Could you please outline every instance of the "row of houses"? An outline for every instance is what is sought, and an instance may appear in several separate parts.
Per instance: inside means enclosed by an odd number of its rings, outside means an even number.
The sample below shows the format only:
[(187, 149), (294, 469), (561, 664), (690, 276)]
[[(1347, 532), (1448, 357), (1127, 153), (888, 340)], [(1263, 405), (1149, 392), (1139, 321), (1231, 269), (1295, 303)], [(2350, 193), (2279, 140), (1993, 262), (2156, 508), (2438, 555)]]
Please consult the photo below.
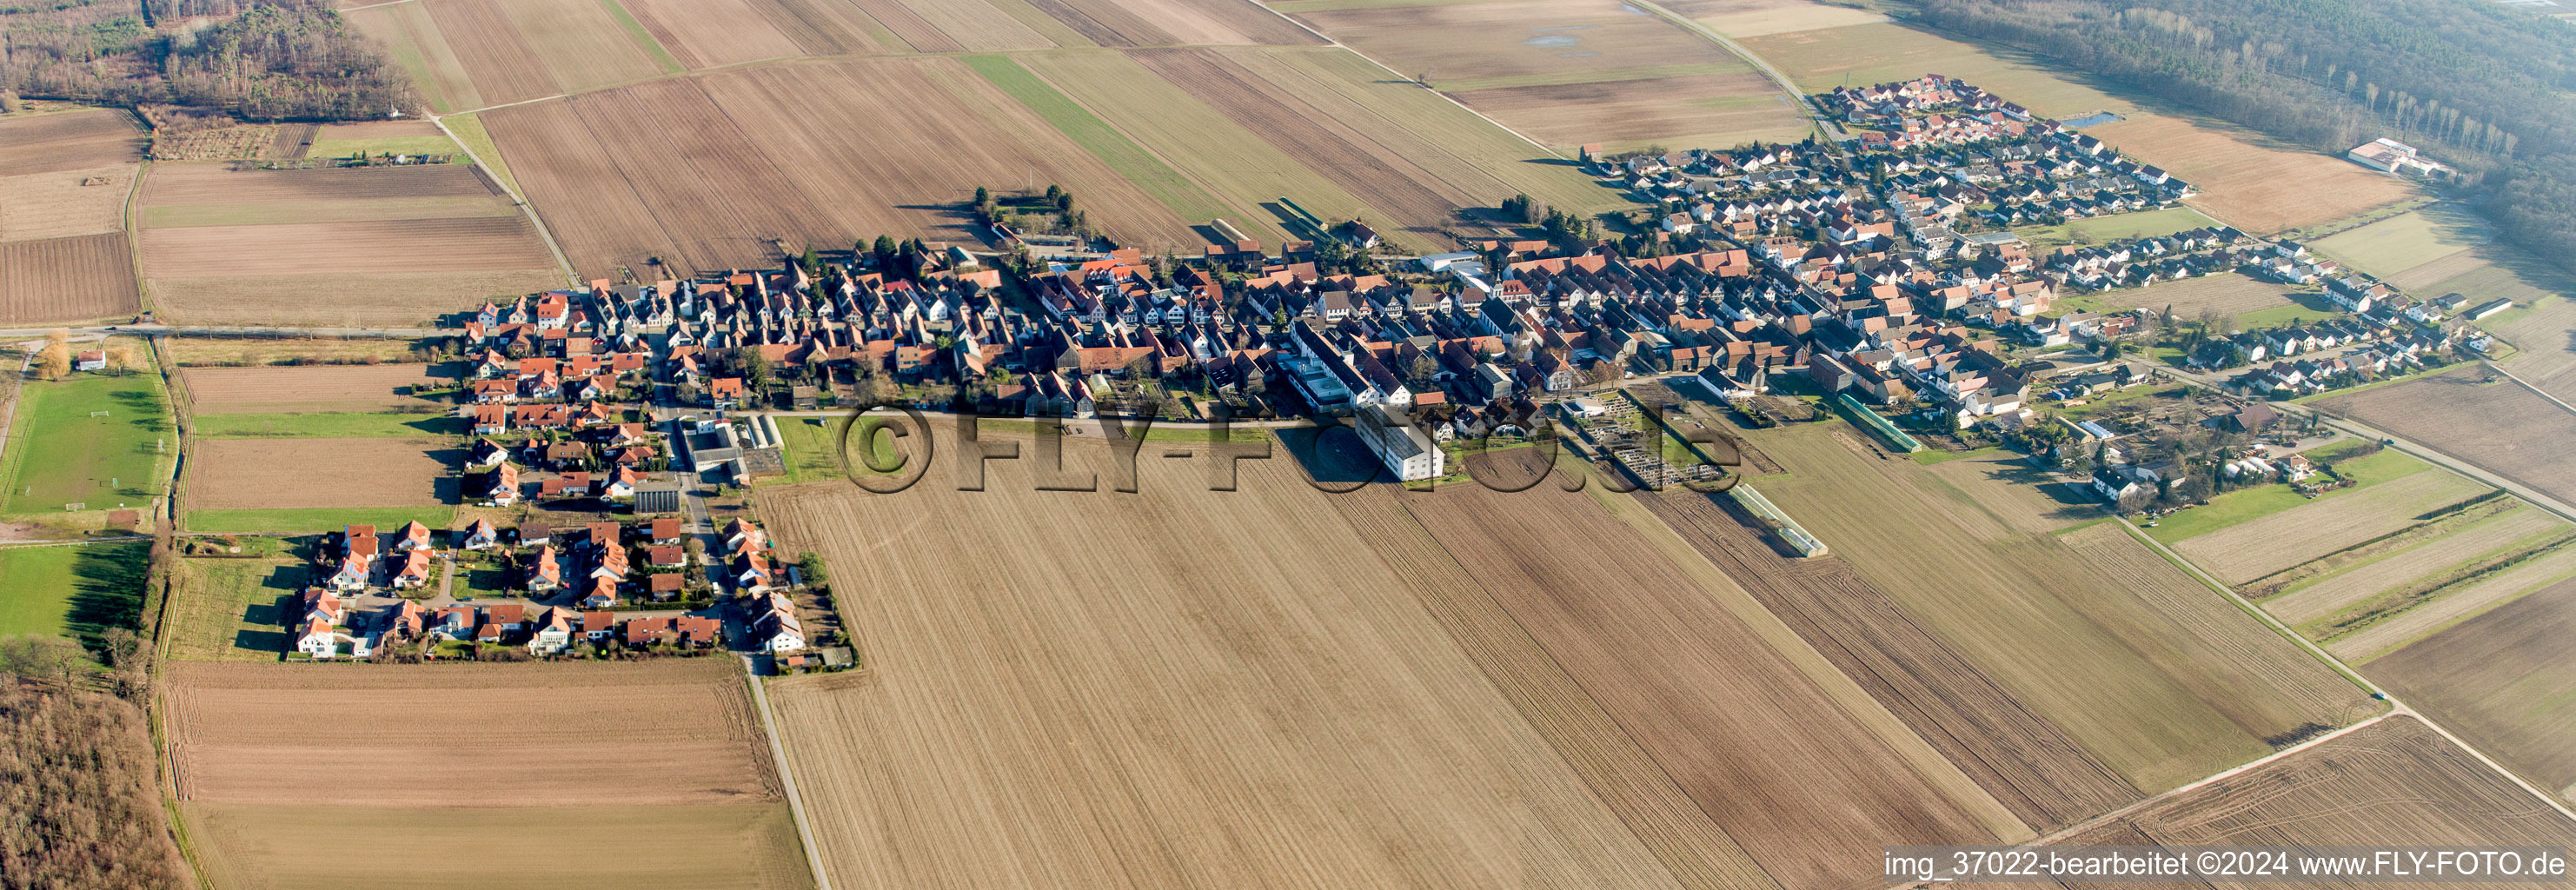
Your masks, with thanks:
[(305, 614), (294, 640), (295, 650), (313, 659), (365, 659), (403, 643), (465, 642), (490, 646), (521, 646), (534, 656), (560, 655), (579, 643), (642, 649), (670, 646), (686, 649), (708, 649), (723, 644), (722, 622), (718, 618), (688, 614), (618, 615), (614, 612), (519, 604), (455, 605), (429, 610), (410, 600), (398, 601), (362, 616), (334, 592), (317, 588), (302, 593)]

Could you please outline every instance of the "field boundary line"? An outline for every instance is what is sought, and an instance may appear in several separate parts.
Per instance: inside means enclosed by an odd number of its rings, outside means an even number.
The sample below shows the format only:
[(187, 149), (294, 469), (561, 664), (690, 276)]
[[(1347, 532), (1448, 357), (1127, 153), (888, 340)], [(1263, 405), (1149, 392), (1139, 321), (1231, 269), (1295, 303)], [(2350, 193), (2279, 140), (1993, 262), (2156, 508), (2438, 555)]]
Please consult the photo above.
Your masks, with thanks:
[(388, 0), (382, 2), (359, 6), (337, 8), (334, 12), (340, 14), (357, 11), (414, 2), (414, 0)]
[(153, 166), (151, 160), (147, 158), (138, 162), (136, 174), (123, 207), (122, 229), (128, 243), (128, 259), (134, 273), (139, 312), (155, 312), (156, 308), (153, 303), (142, 257), (139, 214), (140, 191)]
[(1564, 155), (1427, 84), (1405, 75), (1370, 56), (1288, 15), (1261, 3), (1253, 4), (1289, 23), (1325, 41), (1328, 46), (1340, 49), (1364, 60), (1404, 82), (1414, 83), (1442, 98), (1442, 99), (1558, 159), (1565, 159)]
[[(441, 116), (424, 112), (424, 116), (473, 161), (479, 172), (510, 194), (526, 219), (530, 222), (555, 258), (568, 285), (578, 286), (580, 280), (577, 272), (527, 197), (491, 173), (491, 169), (470, 146), (447, 126)], [(559, 95), (527, 101), (534, 102), (563, 97)], [(498, 150), (497, 139), (494, 147)], [(514, 105), (527, 103), (508, 103)]]
[(2223, 595), (2238, 608), (2257, 618), (2276, 633), (2294, 642), (2313, 657), (2369, 692), (2392, 704), (2389, 714), (2399, 710), (2385, 690), (2347, 666), (2322, 647), (2292, 629), (2169, 547), (2147, 535), (2125, 516), (2114, 516), (2129, 535), (2149, 547), (2205, 586)]
[(752, 673), (750, 658), (743, 658), (744, 674), (763, 724), (784, 791), (818, 890), (831, 890), (831, 884), (801, 799), (761, 678)]

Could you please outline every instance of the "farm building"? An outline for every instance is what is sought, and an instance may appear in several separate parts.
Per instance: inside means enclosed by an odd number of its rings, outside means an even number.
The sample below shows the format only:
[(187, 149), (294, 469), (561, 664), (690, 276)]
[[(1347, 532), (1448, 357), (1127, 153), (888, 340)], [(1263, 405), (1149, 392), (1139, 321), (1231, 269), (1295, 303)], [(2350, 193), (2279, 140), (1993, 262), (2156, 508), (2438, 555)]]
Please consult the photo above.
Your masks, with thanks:
[(2512, 307), (2512, 302), (2508, 299), (2498, 299), (2480, 305), (2468, 311), (2464, 317), (2472, 321), (2481, 320), (2502, 312)]
[(2446, 165), (2421, 157), (2413, 146), (2383, 137), (2351, 149), (2347, 154), (2347, 158), (2372, 169), (2408, 175), (2429, 176), (2448, 173), (2451, 169)]

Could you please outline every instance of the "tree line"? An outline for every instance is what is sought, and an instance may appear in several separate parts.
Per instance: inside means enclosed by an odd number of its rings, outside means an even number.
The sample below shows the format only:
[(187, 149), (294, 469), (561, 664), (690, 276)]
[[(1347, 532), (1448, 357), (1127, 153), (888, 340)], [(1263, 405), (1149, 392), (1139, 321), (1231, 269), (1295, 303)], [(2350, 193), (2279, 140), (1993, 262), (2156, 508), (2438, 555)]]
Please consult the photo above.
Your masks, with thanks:
[[(336, 120), (380, 118), (396, 108), (416, 109), (419, 103), (406, 76), (376, 42), (349, 27), (325, 0), (148, 0), (142, 3), (66, 2), (0, 9), (0, 93), (128, 106), (160, 104), (219, 109), (253, 120)], [(202, 27), (180, 27), (207, 17), (220, 19)]]
[(2435, 1), (2354, 3), (2343, 0), (2152, 0), (2146, 3), (2113, 3), (2106, 0), (1922, 0), (1917, 15), (1935, 27), (2021, 48), (2268, 134), (2336, 154), (2381, 135), (2401, 139), (2462, 170), (2474, 184), (2470, 197), (2502, 226), (2505, 238), (2576, 269), (2576, 27), (2497, 3)]

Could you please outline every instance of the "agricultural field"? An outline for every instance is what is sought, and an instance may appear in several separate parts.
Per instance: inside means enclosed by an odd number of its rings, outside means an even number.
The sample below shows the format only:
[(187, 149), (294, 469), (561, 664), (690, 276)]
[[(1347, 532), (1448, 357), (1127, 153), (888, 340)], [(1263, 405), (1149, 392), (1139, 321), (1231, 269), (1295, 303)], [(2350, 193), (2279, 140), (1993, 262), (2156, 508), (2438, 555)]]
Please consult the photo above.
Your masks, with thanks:
[(0, 119), (0, 176), (86, 169), (140, 160), (148, 138), (133, 113), (121, 110), (83, 109)]
[(131, 112), (103, 110), (76, 110), (0, 118), (0, 324), (13, 325), (84, 321), (133, 314), (141, 308), (130, 241), (124, 233), (126, 205), (138, 171), (144, 137)]
[(147, 373), (80, 373), (59, 381), (25, 380), (0, 458), (0, 475), (8, 485), (0, 494), (0, 514), (57, 513), (68, 503), (85, 503), (90, 510), (107, 510), (124, 504), (139, 508), (160, 493), (180, 447), (158, 376)]
[(0, 549), (0, 640), (26, 635), (59, 636), (95, 644), (101, 632), (113, 627), (135, 628), (142, 607), (147, 543), (137, 541), (66, 546), (23, 546)]
[(418, 360), (417, 341), (390, 338), (164, 336), (156, 344), (180, 367), (239, 367), (312, 363), (346, 367), (370, 364), (391, 364)]
[(188, 509), (183, 524), (190, 533), (303, 534), (355, 524), (375, 525), (381, 528), (396, 528), (415, 520), (434, 528), (453, 527), (462, 510), (452, 505), (407, 507), (256, 509)]
[[(647, 260), (660, 259), (672, 271), (746, 268), (776, 260), (775, 238), (793, 246), (837, 247), (882, 233), (967, 241), (965, 206), (975, 187), (1014, 188), (1024, 179), (1065, 186), (1094, 223), (1132, 244), (1181, 246), (1200, 243), (1188, 223), (953, 58), (859, 60), (771, 66), (665, 81), (489, 112), (482, 116), (514, 173), (584, 277), (617, 277), (620, 269), (647, 275)], [(632, 121), (658, 117), (724, 122), (672, 131), (677, 143), (631, 139)], [(957, 113), (930, 116), (906, 112), (926, 102)], [(864, 129), (874, 136), (853, 142), (843, 134)]]
[(195, 417), (189, 433), (196, 439), (327, 438), (334, 439), (374, 437), (416, 438), (427, 435), (463, 435), (471, 426), (446, 408), (415, 400), (394, 410), (372, 411), (328, 411), (261, 413), (214, 413)]
[(2576, 547), (2564, 546), (2506, 554), (2420, 596), (2405, 595), (2371, 610), (2355, 608), (2322, 625), (2328, 651), (2348, 663), (2362, 664), (2523, 596), (2576, 578)]
[(481, 296), (525, 293), (563, 283), (552, 256), (524, 215), (492, 179), (470, 164), (240, 171), (221, 165), (163, 165), (149, 176), (142, 190), (139, 241), (157, 307), (166, 317), (182, 322), (414, 326)]
[(1187, 2), (1183, 0), (1031, 0), (1031, 4), (1092, 41), (1104, 46), (1128, 47), (1174, 45), (1231, 45), (1248, 44), (1303, 45), (1321, 43), (1314, 35), (1248, 0), (1219, 0), (1215, 2)]
[[(2576, 529), (2548, 513), (2507, 497), (2464, 510), (2458, 518), (2446, 517), (2303, 565), (2334, 561), (2338, 565), (2264, 600), (2262, 606), (2286, 624), (2297, 625), (2332, 615), (2382, 593), (2420, 586), (2420, 582), (2442, 579), (2457, 570), (2563, 538)], [(2287, 570), (2257, 580), (2257, 584), (2288, 574)], [(2383, 547), (2384, 542), (2400, 542), (2400, 547)], [(2345, 558), (2363, 552), (2362, 559)]]
[(2423, 845), (2557, 846), (2576, 841), (2576, 824), (2414, 718), (2397, 715), (2289, 757), (2190, 791), (2065, 841), (2070, 844), (2122, 844), (2191, 847), (2233, 845), (2311, 847), (2386, 844), (2391, 837)]
[(1912, 461), (1876, 459), (1835, 439), (1861, 434), (1830, 421), (1754, 431), (1747, 438), (1788, 472), (1759, 481), (1762, 492), (1830, 546), (1834, 556), (1891, 597), (1906, 614), (2141, 792), (2159, 791), (2260, 756), (2310, 724), (2346, 725), (2372, 710), (2362, 691), (2112, 526), (2081, 526), (2055, 534), (2027, 531), (2028, 521), (1988, 506), (1984, 488), (2011, 482), (1965, 474), (1944, 475)]
[(92, 235), (0, 243), (0, 323), (19, 325), (65, 322), (130, 316), (140, 309), (129, 238), (120, 231)]
[(139, 167), (131, 163), (0, 177), (0, 243), (114, 233), (123, 231), (125, 206)]
[(194, 367), (181, 372), (194, 415), (324, 412), (362, 412), (435, 404), (403, 393), (407, 388), (432, 384), (438, 371), (453, 373), (453, 367), (416, 364), (387, 364), (383, 365), (332, 366)]
[(799, 45), (767, 20), (755, 7), (775, 5), (759, 0), (623, 0), (635, 20), (684, 67), (697, 70), (765, 59), (803, 55)]
[(2469, 210), (2452, 205), (2435, 204), (2308, 243), (2310, 247), (2354, 269), (2385, 279), (2407, 275), (2410, 270), (2460, 253), (2491, 240), (2487, 224), (2473, 216)]
[(2137, 106), (2054, 71), (2048, 61), (2018, 51), (1963, 42), (1892, 23), (1867, 23), (1747, 37), (1740, 42), (1747, 50), (1781, 70), (1807, 94), (1826, 92), (1838, 86), (1858, 86), (1909, 79), (1933, 72), (1958, 77), (2051, 118), (2068, 119), (2105, 111), (2122, 114), (2136, 113)]
[(1888, 21), (1884, 14), (1847, 6), (1828, 5), (1810, 0), (1672, 0), (1659, 5), (1733, 38), (1748, 38), (1773, 34), (1806, 31)]
[(1659, 142), (1672, 147), (1723, 147), (1751, 140), (1776, 141), (1801, 139), (1811, 131), (1800, 113), (1750, 66), (1708, 39), (1640, 9), (1611, 0), (1498, 0), (1478, 3), (1303, 8), (1291, 15), (1361, 52), (1565, 153), (1594, 142), (1613, 150), (1628, 150)]
[(398, 60), (420, 59), (420, 68), (436, 76), (436, 94), (448, 95), (458, 111), (530, 100), (641, 80), (679, 69), (677, 63), (618, 3), (595, 0), (530, 0), (526, 3), (497, 0), (421, 0), (429, 28), (403, 16), (387, 16), (383, 21), (402, 25), (379, 31), (362, 18), (360, 27), (388, 40)]
[(2562, 581), (2372, 661), (2366, 672), (2407, 701), (2529, 780), (2573, 803), (2576, 797), (2576, 750), (2566, 743), (2576, 729), (2576, 662), (2566, 658), (2564, 641), (2576, 630), (2576, 584)]
[[(418, 861), (398, 857), (348, 857), (352, 849), (473, 850), (456, 875), (478, 886), (543, 887), (610, 880), (622, 886), (793, 888), (812, 886), (737, 659), (712, 657), (621, 663), (377, 666), (172, 663), (165, 703), (178, 808), (209, 878), (216, 887), (336, 887), (418, 878)], [(344, 783), (320, 803), (293, 780), (353, 749), (401, 767), (407, 781)]]
[[(784, 549), (820, 551), (837, 565), (868, 565), (875, 588), (908, 593), (844, 599), (843, 619), (869, 673), (787, 679), (771, 686), (788, 749), (835, 884), (1013, 886), (1036, 880), (1063, 887), (1307, 884), (1338, 886), (1819, 886), (1841, 862), (1814, 842), (1839, 821), (1872, 839), (1999, 836), (1935, 788), (1981, 796), (1953, 767), (1944, 781), (1918, 774), (1947, 765), (1831, 668), (1776, 623), (1758, 631), (1759, 605), (1682, 593), (1700, 576), (1673, 564), (1582, 494), (1500, 522), (1552, 522), (1567, 538), (1639, 554), (1638, 581), (1621, 583), (1619, 571), (1581, 573), (1609, 607), (1572, 615), (1534, 583), (1580, 571), (1575, 560), (1504, 555), (1452, 558), (1434, 533), (1472, 538), (1489, 516), (1460, 491), (1428, 529), (1393, 497), (1377, 498), (1371, 526), (1357, 524), (1342, 501), (1309, 488), (1292, 458), (1240, 462), (1239, 492), (1208, 492), (1203, 467), (1146, 462), (1137, 494), (1037, 492), (1023, 462), (991, 463), (984, 493), (928, 485), (885, 497), (834, 485), (769, 489), (760, 503)], [(1124, 553), (1179, 534), (1242, 560), (1164, 560), (1143, 573)], [(934, 541), (1061, 554), (1045, 561), (961, 559), (918, 546)], [(1638, 632), (1696, 654), (1684, 660), (1634, 661)], [(1775, 753), (1764, 770), (1721, 756), (1736, 743)], [(976, 842), (1005, 830), (1025, 841), (1004, 851)], [(1925, 760), (1910, 760), (1877, 732), (1892, 730)], [(1081, 467), (1102, 453), (1074, 445), (1066, 458)]]
[(2563, 502), (2576, 502), (2576, 462), (2567, 461), (2559, 443), (2576, 440), (2576, 415), (2508, 380), (2484, 384), (2485, 372), (2473, 364), (2410, 381), (2327, 398), (2311, 403), (2315, 408), (2366, 423), (2413, 443), (2446, 454)]
[(2046, 831), (2139, 799), (2141, 792), (1915, 620), (1884, 591), (1864, 579), (1840, 558), (1802, 559), (1783, 556), (1747, 518), (1721, 498), (1678, 490), (1633, 496), (1822, 653), (2034, 830)]
[(457, 502), (457, 482), (454, 471), (464, 456), (452, 439), (367, 438), (307, 438), (203, 439), (192, 441), (187, 506), (191, 510), (328, 508), (422, 506)]
[(2576, 292), (2576, 281), (2554, 270), (2537, 269), (2538, 260), (2520, 254), (2443, 282), (2435, 286), (2482, 301), (2500, 297), (2514, 300), (2517, 307), (2476, 324), (2513, 345), (2517, 351), (2501, 364), (2524, 381), (2563, 400), (2576, 400), (2576, 354)]
[(2142, 113), (2127, 120), (2088, 128), (2085, 132), (2189, 182), (2200, 194), (2189, 203), (2220, 220), (2257, 235), (2334, 220), (2413, 196), (2417, 189), (2405, 179), (2372, 171), (2344, 159), (2291, 147), (2269, 144), (2265, 137), (2211, 121)]
[(165, 635), (168, 658), (192, 661), (278, 662), (293, 647), (288, 627), (295, 619), (296, 599), (310, 576), (306, 563), (291, 559), (245, 559), (218, 557), (178, 559)]
[[(2204, 524), (2155, 529), (2158, 539), (2170, 541), (2178, 552), (2229, 584), (2242, 584), (2407, 528), (2448, 507), (2491, 491), (2484, 485), (2389, 450), (2370, 457), (2345, 460), (2337, 469), (2362, 483), (2284, 509), (2257, 515), (2222, 496), (2182, 514), (2208, 511), (2233, 523), (2186, 537), (2183, 532), (2206, 528)], [(2280, 502), (2276, 494), (2259, 500), (2267, 506)]]
[[(1432, 174), (1406, 150), (1421, 147), (1412, 139), (1390, 144), (1277, 87), (1224, 56), (1209, 50), (1142, 50), (1130, 54), (1140, 65), (1251, 131), (1260, 134), (1279, 150), (1353, 195), (1368, 195), (1369, 204), (1383, 215), (1372, 218), (1376, 227), (1410, 233), (1412, 242), (1446, 246), (1454, 239), (1443, 237), (1468, 206), (1492, 206), (1511, 196), (1505, 185), (1489, 176), (1475, 175), (1457, 183)], [(1455, 172), (1472, 175), (1472, 167)]]

